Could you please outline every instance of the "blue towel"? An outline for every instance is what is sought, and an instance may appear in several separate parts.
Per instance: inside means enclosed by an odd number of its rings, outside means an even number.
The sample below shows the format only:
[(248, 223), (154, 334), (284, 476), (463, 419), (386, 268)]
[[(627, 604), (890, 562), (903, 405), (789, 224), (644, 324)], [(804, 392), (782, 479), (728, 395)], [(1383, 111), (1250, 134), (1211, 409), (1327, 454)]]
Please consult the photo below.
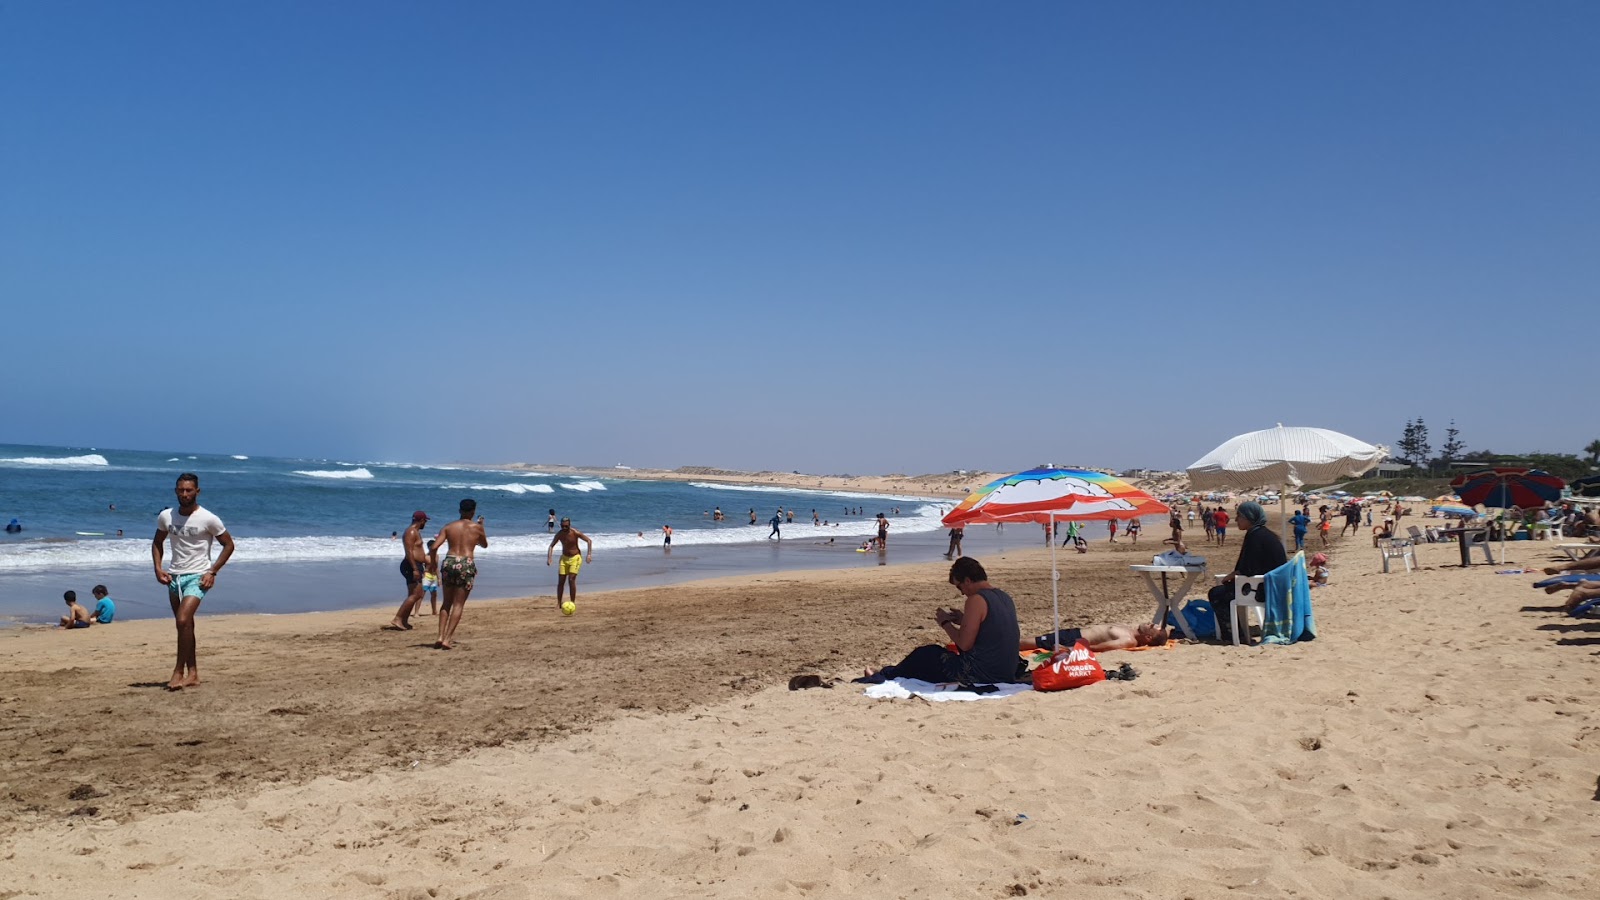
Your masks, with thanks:
[(1303, 640), (1311, 640), (1317, 637), (1311, 603), (1311, 593), (1304, 552), (1299, 552), (1287, 563), (1266, 574), (1263, 587), (1266, 609), (1266, 617), (1263, 628), (1262, 644), (1288, 644)]

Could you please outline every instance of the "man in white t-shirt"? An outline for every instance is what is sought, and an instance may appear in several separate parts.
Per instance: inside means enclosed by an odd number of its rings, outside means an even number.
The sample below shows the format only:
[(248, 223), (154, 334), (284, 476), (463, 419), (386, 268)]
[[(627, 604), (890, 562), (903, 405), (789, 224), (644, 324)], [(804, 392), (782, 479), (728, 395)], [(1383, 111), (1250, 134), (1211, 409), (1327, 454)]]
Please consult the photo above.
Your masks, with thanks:
[[(175, 488), (179, 507), (165, 509), (158, 515), (157, 528), (152, 545), (152, 555), (157, 581), (167, 587), (177, 629), (177, 661), (168, 689), (174, 690), (199, 685), (194, 628), (194, 616), (203, 597), (214, 586), (216, 573), (226, 564), (234, 549), (233, 539), (219, 518), (198, 505), (199, 485), (197, 474), (185, 473), (178, 477)], [(163, 570), (163, 543), (170, 540), (172, 558), (169, 566)], [(222, 552), (214, 561), (210, 558), (213, 541), (222, 545)]]

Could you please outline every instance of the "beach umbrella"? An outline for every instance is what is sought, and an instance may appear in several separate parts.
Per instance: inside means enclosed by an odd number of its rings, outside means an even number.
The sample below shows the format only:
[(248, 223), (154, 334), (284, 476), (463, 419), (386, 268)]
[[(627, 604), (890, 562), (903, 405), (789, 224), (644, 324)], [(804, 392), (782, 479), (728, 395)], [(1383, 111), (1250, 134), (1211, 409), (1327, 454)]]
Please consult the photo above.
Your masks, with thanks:
[[(1458, 477), (1449, 483), (1465, 505), (1472, 506), (1481, 505), (1489, 508), (1514, 509), (1542, 507), (1547, 503), (1558, 501), (1566, 484), (1563, 480), (1542, 470), (1514, 467), (1500, 467)], [(1503, 561), (1506, 528), (1501, 527), (1501, 548)]]
[(1283, 493), (1278, 494), (1280, 518), (1284, 519), (1284, 498), (1290, 489), (1309, 484), (1325, 484), (1359, 476), (1377, 466), (1389, 453), (1382, 445), (1372, 445), (1338, 432), (1313, 427), (1285, 427), (1280, 423), (1274, 428), (1248, 433), (1231, 438), (1186, 468), (1192, 487), (1241, 490), (1261, 486), (1283, 486)]
[(1126, 520), (1148, 515), (1164, 515), (1171, 511), (1169, 507), (1119, 478), (1094, 471), (1048, 468), (1040, 468), (1019, 473), (996, 480), (973, 492), (942, 519), (944, 526), (954, 528), (975, 524), (1029, 522), (1050, 525), (1051, 576), (1055, 632), (1060, 630), (1058, 572), (1056, 555), (1055, 522), (1074, 520)]
[(1474, 509), (1458, 502), (1450, 503), (1436, 503), (1431, 508), (1431, 512), (1447, 517), (1470, 518), (1476, 517), (1477, 513)]
[(1571, 490), (1573, 496), (1585, 498), (1591, 498), (1600, 497), (1600, 475), (1573, 480), (1568, 486)]

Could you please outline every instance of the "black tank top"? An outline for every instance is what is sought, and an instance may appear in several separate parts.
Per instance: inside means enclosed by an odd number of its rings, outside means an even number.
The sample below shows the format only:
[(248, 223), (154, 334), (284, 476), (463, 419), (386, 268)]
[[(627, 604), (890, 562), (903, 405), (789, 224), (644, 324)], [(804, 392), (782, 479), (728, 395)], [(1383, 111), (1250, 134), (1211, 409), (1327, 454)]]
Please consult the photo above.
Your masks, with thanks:
[(987, 604), (987, 613), (973, 647), (960, 656), (965, 681), (975, 684), (1014, 682), (1019, 660), (1018, 649), (1020, 630), (1013, 601), (1005, 591), (988, 587), (980, 592)]

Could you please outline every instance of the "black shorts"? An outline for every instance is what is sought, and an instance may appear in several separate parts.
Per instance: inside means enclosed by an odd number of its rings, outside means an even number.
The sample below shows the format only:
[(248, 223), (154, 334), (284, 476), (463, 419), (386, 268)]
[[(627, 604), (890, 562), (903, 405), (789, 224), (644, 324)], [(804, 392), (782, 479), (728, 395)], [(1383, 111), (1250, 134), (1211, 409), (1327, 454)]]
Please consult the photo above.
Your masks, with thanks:
[(1059, 644), (1063, 646), (1069, 646), (1081, 639), (1081, 629), (1073, 628), (1071, 629), (1063, 629), (1053, 634), (1039, 635), (1035, 641), (1037, 647), (1044, 650), (1052, 650)]
[(400, 571), (406, 582), (408, 588), (416, 586), (420, 582), (421, 577), (414, 569), (410, 559), (400, 561)]

